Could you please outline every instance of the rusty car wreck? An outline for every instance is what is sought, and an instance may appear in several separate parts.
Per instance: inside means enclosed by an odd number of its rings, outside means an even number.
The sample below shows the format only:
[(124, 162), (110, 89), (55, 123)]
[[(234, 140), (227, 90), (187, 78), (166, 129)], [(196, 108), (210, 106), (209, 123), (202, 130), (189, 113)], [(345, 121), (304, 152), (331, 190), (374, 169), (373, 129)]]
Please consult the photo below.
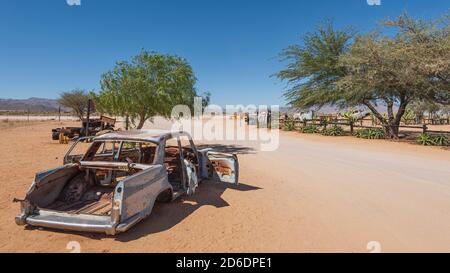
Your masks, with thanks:
[[(183, 195), (192, 195), (202, 180), (238, 184), (238, 161), (236, 155), (214, 152), (209, 149), (198, 150), (187, 132), (174, 132), (155, 130), (141, 130), (139, 131), (120, 131), (106, 134), (92, 138), (87, 145), (82, 138), (74, 144), (64, 158), (63, 166), (37, 174), (24, 200), (15, 200), (21, 203), (21, 212), (15, 219), (17, 224), (77, 231), (100, 232), (112, 235), (126, 231), (140, 221), (150, 215), (156, 201), (170, 202)], [(79, 144), (86, 145), (86, 152), (81, 154), (73, 153)]]

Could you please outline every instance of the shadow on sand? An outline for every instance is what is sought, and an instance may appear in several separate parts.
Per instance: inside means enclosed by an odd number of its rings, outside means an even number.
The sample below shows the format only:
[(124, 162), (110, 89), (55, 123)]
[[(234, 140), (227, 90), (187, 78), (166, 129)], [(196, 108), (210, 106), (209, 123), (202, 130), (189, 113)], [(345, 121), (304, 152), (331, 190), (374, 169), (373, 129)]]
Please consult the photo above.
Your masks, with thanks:
[[(140, 222), (126, 232), (113, 236), (103, 234), (66, 231), (54, 229), (45, 229), (54, 232), (66, 234), (74, 234), (92, 239), (114, 238), (119, 241), (126, 242), (136, 240), (147, 235), (161, 232), (172, 228), (197, 210), (203, 206), (212, 206), (219, 208), (230, 206), (221, 196), (227, 189), (241, 191), (253, 191), (263, 189), (261, 188), (241, 183), (236, 185), (225, 183), (220, 183), (205, 181), (200, 184), (196, 193), (192, 196), (184, 196), (171, 203), (156, 203), (150, 216)], [(27, 226), (25, 230), (35, 230), (40, 228)]]
[(192, 196), (186, 196), (171, 203), (159, 203), (155, 205), (151, 215), (126, 233), (120, 234), (117, 236), (117, 240), (123, 242), (132, 241), (147, 235), (164, 231), (172, 228), (198, 209), (204, 206), (212, 206), (219, 208), (230, 206), (221, 196), (227, 189), (242, 191), (249, 191), (260, 190), (261, 188), (243, 184), (235, 185), (223, 183), (207, 182), (203, 182), (199, 187), (197, 192)]
[(203, 144), (201, 145), (197, 145), (197, 149), (201, 150), (202, 149), (211, 148), (213, 151), (225, 153), (246, 154), (255, 154), (256, 152), (254, 148), (248, 147), (235, 145), (215, 144)]

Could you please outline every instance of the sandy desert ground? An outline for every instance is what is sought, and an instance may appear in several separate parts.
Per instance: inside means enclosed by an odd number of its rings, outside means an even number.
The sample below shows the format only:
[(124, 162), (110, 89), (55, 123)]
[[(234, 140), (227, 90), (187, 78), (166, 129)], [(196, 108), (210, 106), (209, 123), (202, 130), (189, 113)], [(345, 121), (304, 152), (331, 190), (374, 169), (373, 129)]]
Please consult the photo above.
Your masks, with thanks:
[(12, 203), (13, 197), (23, 197), (37, 171), (48, 169), (59, 165), (68, 146), (50, 140), (50, 129), (59, 125), (59, 122), (33, 122), (28, 126), (3, 127), (0, 132), (1, 155), (0, 160), (1, 185), (0, 194), (0, 252), (69, 252), (66, 245), (71, 241), (79, 241), (82, 252), (368, 252), (368, 242), (377, 241), (383, 252), (450, 251), (450, 151), (445, 149), (382, 141), (361, 140), (349, 137), (333, 138), (281, 132), (280, 148), (273, 152), (260, 152), (256, 142), (243, 141), (237, 144), (229, 142), (213, 143), (216, 148), (239, 153), (241, 185), (234, 187), (218, 184), (202, 184), (195, 196), (182, 199), (170, 204), (158, 204), (150, 217), (126, 233), (115, 237), (98, 234), (71, 233), (52, 230), (17, 227), (13, 219), (19, 210), (19, 205)]

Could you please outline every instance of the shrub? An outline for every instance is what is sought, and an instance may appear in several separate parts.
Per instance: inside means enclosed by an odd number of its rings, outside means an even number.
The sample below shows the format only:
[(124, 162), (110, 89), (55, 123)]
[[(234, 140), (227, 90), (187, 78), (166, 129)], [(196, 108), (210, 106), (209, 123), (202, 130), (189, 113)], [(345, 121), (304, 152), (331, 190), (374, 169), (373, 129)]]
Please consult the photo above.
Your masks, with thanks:
[(307, 125), (301, 129), (301, 130), (302, 133), (306, 133), (310, 134), (319, 133), (319, 130), (317, 126), (315, 125)]
[(349, 111), (342, 113), (341, 116), (345, 119), (347, 119), (350, 123), (350, 121), (355, 122), (357, 121), (357, 119), (353, 110), (349, 110)]
[(434, 145), (439, 146), (447, 146), (449, 144), (449, 140), (448, 137), (447, 137), (443, 135), (440, 135), (432, 137), (432, 142), (433, 140)]
[(339, 126), (334, 126), (329, 128), (325, 128), (322, 130), (322, 134), (328, 136), (344, 136), (345, 134), (345, 132), (343, 128)]
[(364, 129), (356, 131), (353, 135), (359, 138), (370, 139), (381, 139), (385, 138), (385, 132), (381, 129), (367, 128), (369, 129)]
[(291, 131), (295, 130), (295, 124), (293, 119), (287, 119), (284, 124), (284, 128), (282, 128), (286, 131)]
[(431, 146), (435, 145), (433, 139), (430, 135), (421, 133), (416, 139), (416, 142), (421, 145), (426, 146)]

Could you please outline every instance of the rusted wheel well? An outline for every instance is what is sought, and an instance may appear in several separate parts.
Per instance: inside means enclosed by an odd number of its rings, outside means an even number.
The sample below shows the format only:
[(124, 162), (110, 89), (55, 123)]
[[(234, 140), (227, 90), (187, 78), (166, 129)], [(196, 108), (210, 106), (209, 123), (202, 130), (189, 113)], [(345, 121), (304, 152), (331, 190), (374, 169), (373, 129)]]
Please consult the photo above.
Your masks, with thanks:
[(163, 202), (167, 203), (172, 201), (172, 190), (170, 189), (168, 189), (160, 193), (157, 197), (156, 201), (159, 202)]

